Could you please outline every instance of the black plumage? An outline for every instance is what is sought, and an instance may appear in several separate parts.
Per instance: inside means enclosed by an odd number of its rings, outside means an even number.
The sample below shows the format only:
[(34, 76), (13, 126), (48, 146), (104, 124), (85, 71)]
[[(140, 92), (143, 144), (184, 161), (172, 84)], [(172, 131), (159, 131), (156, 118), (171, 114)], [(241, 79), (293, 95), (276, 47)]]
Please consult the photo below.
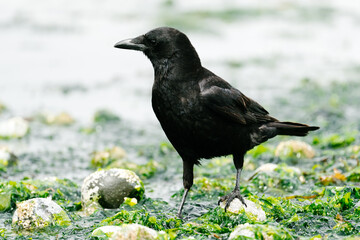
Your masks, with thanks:
[(206, 159), (226, 155), (233, 155), (234, 164), (237, 170), (235, 190), (220, 200), (227, 200), (226, 209), (234, 198), (238, 198), (244, 203), (243, 199), (240, 194), (239, 187), (240, 176), (245, 154), (248, 150), (277, 135), (305, 136), (310, 131), (318, 129), (318, 127), (310, 126), (304, 124), (288, 122), (281, 122), (270, 116), (266, 110), (255, 101), (247, 97), (224, 80), (202, 66), (199, 58), (194, 48), (185, 34), (173, 28), (161, 27), (133, 39), (129, 39), (118, 42), (114, 47), (141, 51), (151, 60), (155, 73), (155, 78), (152, 90), (152, 103), (153, 109), (166, 135), (183, 160), (183, 182), (185, 190), (178, 214), (180, 217), (187, 194), (193, 183), (193, 166), (199, 163), (199, 159)]

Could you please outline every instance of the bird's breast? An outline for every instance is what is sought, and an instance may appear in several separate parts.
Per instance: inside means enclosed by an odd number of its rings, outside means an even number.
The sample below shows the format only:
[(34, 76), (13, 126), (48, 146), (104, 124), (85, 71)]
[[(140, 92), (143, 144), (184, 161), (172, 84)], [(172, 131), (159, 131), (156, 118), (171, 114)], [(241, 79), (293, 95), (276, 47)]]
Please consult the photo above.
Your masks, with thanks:
[(152, 103), (153, 109), (158, 118), (160, 122), (166, 120), (174, 120), (178, 121), (185, 117), (185, 118), (189, 118), (197, 109), (195, 110), (194, 106), (198, 105), (198, 101), (197, 97), (196, 90), (189, 87), (187, 88), (176, 86), (172, 86), (169, 84), (162, 84), (161, 86), (154, 85), (152, 93)]

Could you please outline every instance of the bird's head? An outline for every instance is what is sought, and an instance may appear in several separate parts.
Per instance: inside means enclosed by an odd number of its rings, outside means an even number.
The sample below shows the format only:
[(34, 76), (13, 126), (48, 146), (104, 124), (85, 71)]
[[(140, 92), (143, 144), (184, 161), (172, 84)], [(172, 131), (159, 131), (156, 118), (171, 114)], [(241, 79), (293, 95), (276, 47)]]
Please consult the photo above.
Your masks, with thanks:
[(194, 48), (185, 34), (176, 29), (168, 27), (161, 27), (152, 30), (143, 35), (134, 38), (123, 40), (117, 43), (116, 43), (114, 47), (118, 48), (134, 50), (141, 51), (148, 57), (155, 67), (159, 62), (163, 62), (165, 60), (169, 60), (174, 57), (178, 58), (182, 58), (185, 60), (190, 60), (190, 62), (198, 62), (200, 65), (200, 61), (196, 52)]

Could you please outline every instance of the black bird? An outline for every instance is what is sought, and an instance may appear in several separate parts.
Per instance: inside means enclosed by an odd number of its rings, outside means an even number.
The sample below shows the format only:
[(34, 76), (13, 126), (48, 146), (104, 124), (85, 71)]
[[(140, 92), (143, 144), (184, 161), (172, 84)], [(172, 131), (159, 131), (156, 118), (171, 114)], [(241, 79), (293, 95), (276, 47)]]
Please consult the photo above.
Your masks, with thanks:
[(141, 51), (151, 60), (155, 73), (155, 78), (152, 90), (152, 107), (166, 135), (183, 160), (183, 176), (184, 194), (178, 212), (179, 218), (188, 192), (193, 184), (193, 170), (194, 164), (199, 164), (199, 159), (205, 159), (233, 154), (233, 161), (237, 171), (235, 189), (229, 194), (218, 201), (226, 201), (225, 211), (233, 199), (238, 197), (245, 204), (240, 192), (239, 186), (240, 176), (243, 165), (245, 153), (252, 148), (277, 135), (305, 136), (310, 131), (316, 130), (320, 127), (290, 122), (281, 122), (270, 116), (266, 110), (255, 101), (247, 97), (227, 82), (202, 66), (197, 53), (186, 35), (176, 29), (167, 27), (160, 27), (132, 39), (126, 39), (115, 44), (116, 48), (128, 49)]

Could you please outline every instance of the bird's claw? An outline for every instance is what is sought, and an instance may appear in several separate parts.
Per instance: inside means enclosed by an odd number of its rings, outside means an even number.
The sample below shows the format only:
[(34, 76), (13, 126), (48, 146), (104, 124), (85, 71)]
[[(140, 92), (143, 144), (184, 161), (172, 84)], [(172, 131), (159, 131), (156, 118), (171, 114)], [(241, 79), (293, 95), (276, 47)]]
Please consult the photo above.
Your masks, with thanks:
[(226, 201), (225, 209), (225, 213), (226, 212), (232, 201), (236, 198), (238, 198), (245, 207), (247, 207), (247, 203), (246, 205), (244, 198), (241, 196), (240, 191), (240, 190), (236, 189), (227, 195), (220, 198), (219, 202), (218, 200), (218, 205), (220, 205), (220, 203)]

